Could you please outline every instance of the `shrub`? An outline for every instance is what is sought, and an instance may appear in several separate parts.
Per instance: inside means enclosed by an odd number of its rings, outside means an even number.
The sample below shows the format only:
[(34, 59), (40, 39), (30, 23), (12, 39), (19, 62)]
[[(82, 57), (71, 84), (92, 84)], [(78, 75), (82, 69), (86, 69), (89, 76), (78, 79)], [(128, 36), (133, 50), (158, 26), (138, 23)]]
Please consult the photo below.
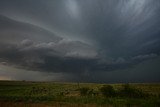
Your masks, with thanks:
[(80, 93), (81, 96), (85, 96), (88, 95), (89, 88), (88, 87), (84, 87), (79, 89)]
[(117, 94), (116, 93), (114, 89), (111, 85), (106, 85), (102, 87), (101, 86), (100, 90), (103, 96), (108, 97), (113, 97)]
[(99, 93), (97, 93), (99, 92), (93, 89), (90, 89), (88, 92), (88, 96), (98, 96)]
[(136, 98), (140, 98), (145, 97), (148, 95), (146, 94), (141, 90), (139, 89), (134, 88), (136, 87), (132, 87), (128, 84), (124, 84), (126, 85), (123, 85), (123, 88), (119, 91), (118, 95), (119, 93), (119, 96), (124, 97)]

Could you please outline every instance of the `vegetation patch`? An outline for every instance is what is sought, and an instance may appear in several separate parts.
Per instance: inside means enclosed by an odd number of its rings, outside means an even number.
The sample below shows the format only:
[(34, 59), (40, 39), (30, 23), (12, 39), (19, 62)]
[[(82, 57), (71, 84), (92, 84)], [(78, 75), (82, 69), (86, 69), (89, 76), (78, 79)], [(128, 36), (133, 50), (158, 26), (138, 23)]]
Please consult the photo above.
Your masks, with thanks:
[(15, 82), (7, 81), (0, 81), (0, 103), (8, 102), (21, 103), (42, 103), (49, 104), (49, 105), (53, 103), (60, 104), (64, 104), (75, 105), (73, 104), (82, 105), (88, 105), (100, 106), (104, 107), (109, 105), (110, 106), (131, 106), (158, 107), (159, 104), (160, 106), (160, 84), (101, 84), (79, 83), (77, 86), (77, 83), (66, 83), (44, 82), (39, 82), (13, 81)]

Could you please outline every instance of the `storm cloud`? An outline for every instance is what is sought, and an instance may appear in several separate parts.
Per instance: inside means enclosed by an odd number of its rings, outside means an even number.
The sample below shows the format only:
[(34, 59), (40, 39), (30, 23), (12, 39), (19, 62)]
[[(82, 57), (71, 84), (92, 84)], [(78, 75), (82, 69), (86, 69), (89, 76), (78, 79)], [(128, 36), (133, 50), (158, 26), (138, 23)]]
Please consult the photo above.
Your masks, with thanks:
[[(155, 82), (159, 81), (160, 73), (160, 68), (156, 65), (160, 63), (159, 59), (160, 49), (160, 18), (160, 1), (152, 0), (84, 0), (33, 0), (16, 0), (12, 1), (8, 0), (0, 0), (0, 61), (2, 66), (12, 67), (15, 69), (21, 69), (27, 72), (36, 72), (41, 77), (39, 74), (44, 73), (48, 74), (53, 73), (60, 73), (62, 76), (53, 76), (53, 80), (63, 80), (68, 81), (99, 82)], [(150, 67), (145, 71), (141, 69), (148, 65)], [(48, 80), (52, 80), (50, 76)], [(19, 70), (16, 71), (20, 74)], [(30, 80), (28, 76), (27, 80)]]

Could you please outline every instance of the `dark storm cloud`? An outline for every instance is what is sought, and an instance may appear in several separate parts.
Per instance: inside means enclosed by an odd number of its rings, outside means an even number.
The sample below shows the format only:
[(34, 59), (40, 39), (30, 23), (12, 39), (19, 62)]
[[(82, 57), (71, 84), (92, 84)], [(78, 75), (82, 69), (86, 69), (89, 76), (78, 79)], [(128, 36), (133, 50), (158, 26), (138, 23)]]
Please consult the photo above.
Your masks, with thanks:
[(100, 0), (102, 1), (94, 0), (79, 1), (77, 0), (49, 0), (45, 1), (41, 0), (28, 1), (22, 0), (8, 1), (6, 0), (1, 2), (1, 13), (14, 19), (23, 21), (28, 20), (32, 23), (40, 25), (42, 27), (50, 29), (64, 35), (65, 36), (71, 38), (75, 38), (84, 40), (86, 39), (91, 41), (97, 44), (97, 47), (101, 49), (104, 53), (111, 57), (117, 57), (121, 56), (125, 57), (129, 56), (134, 55), (149, 53), (159, 52), (160, 40), (159, 36), (160, 32), (160, 19), (159, 21), (160, 13), (159, 15), (160, 7), (160, 2), (151, 0), (109, 0)]
[(157, 57), (157, 54), (148, 54), (144, 55), (139, 55), (132, 58), (134, 60), (143, 60), (153, 58)]
[[(99, 80), (100, 76), (109, 74), (105, 72), (132, 68), (143, 62), (150, 60), (154, 61), (154, 59), (158, 58), (160, 53), (160, 13), (159, 15), (160, 7), (160, 1), (152, 0), (84, 0), (34, 0), (13, 0), (15, 1), (7, 0), (1, 0), (0, 3), (0, 44), (0, 57), (1, 62), (10, 63), (14, 64), (23, 68), (42, 71), (63, 72), (67, 72), (74, 81), (78, 74), (78, 76), (87, 80), (88, 76), (93, 76), (89, 80), (95, 79), (93, 75), (99, 74)], [(127, 76), (127, 73), (120, 74), (116, 72), (118, 74), (122, 77)], [(150, 66), (155, 70), (159, 70), (159, 68), (154, 69), (153, 65)], [(154, 75), (160, 75), (157, 71)], [(104, 78), (103, 81), (110, 81)], [(114, 71), (112, 75), (116, 75)], [(139, 66), (137, 69), (141, 70)]]
[[(90, 9), (87, 11), (88, 17), (86, 15), (86, 19), (89, 24), (87, 30), (90, 29), (89, 33), (91, 33), (91, 36), (97, 40), (99, 45), (109, 56), (116, 57), (122, 56), (126, 57), (131, 55), (142, 54), (149, 52), (155, 52), (159, 51), (159, 46), (160, 40), (159, 35), (160, 31), (160, 27), (159, 22), (160, 24), (159, 16), (160, 4), (159, 2), (155, 2), (152, 0), (143, 0), (139, 1), (135, 0), (130, 0), (126, 1), (126, 0), (113, 1), (109, 0), (110, 1), (95, 1), (95, 3), (91, 4)], [(138, 47), (140, 46), (151, 41), (156, 41), (151, 45), (147, 46), (142, 47), (144, 48)], [(82, 8), (86, 10), (88, 9), (89, 4), (86, 4), (86, 8)], [(156, 43), (156, 46), (152, 46), (155, 45)]]
[(64, 72), (68, 71), (69, 72), (73, 72), (77, 69), (81, 70), (80, 69), (81, 65), (84, 70), (86, 65), (87, 68), (87, 63), (91, 63), (91, 61), (96, 60), (97, 54), (96, 50), (95, 50), (87, 45), (80, 42), (69, 41), (61, 40), (60, 42), (56, 43), (52, 42), (46, 43), (34, 43), (30, 40), (23, 40), (22, 42), (15, 45), (7, 45), (7, 44), (2, 47), (1, 48), (1, 54), (0, 52), (1, 58), (2, 58), (6, 60), (10, 63), (24, 66), (29, 67), (29, 69), (33, 69), (35, 68), (39, 70), (46, 71), (44, 70), (55, 72)]

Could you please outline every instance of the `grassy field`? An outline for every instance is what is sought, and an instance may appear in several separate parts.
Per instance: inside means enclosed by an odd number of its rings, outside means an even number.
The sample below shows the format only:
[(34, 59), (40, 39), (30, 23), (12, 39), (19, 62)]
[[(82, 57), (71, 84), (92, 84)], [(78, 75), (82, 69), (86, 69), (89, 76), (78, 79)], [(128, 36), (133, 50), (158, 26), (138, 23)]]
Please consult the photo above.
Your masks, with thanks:
[(16, 81), (0, 81), (0, 107), (98, 107), (116, 107), (114, 106), (133, 107), (159, 107), (160, 105), (160, 84), (104, 84), (82, 83), (69, 83), (47, 82), (36, 82)]

